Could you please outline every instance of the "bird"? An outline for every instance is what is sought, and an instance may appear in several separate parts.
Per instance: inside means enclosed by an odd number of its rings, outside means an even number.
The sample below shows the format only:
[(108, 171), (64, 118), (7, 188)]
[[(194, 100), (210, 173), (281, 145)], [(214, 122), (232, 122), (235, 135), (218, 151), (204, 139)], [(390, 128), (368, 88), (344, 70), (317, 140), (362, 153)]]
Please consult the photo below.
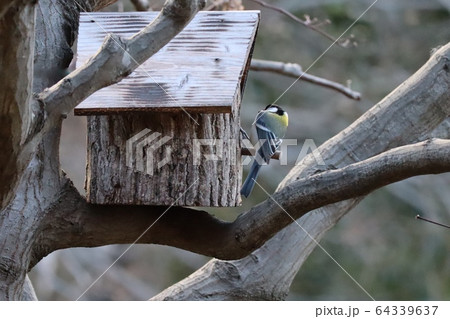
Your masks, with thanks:
[(251, 194), (261, 167), (264, 163), (268, 164), (272, 156), (276, 151), (280, 145), (288, 127), (288, 114), (280, 106), (273, 104), (268, 104), (266, 108), (258, 112), (253, 125), (255, 125), (260, 146), (256, 154), (248, 175), (241, 189), (240, 194), (247, 197)]

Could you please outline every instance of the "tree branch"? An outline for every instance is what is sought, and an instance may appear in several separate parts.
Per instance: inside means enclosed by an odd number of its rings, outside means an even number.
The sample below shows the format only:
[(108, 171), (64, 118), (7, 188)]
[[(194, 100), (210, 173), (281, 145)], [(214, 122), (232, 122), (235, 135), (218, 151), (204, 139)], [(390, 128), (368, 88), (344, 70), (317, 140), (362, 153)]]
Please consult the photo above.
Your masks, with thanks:
[(77, 2), (82, 3), (80, 4), (89, 6), (90, 11), (97, 11), (106, 7), (118, 1), (116, 0), (83, 0), (81, 1), (77, 0)]
[(9, 10), (15, 6), (15, 10), (19, 10), (24, 6), (30, 4), (32, 4), (36, 1), (32, 0), (0, 0), (0, 20), (1, 20), (8, 14), (8, 10)]
[(30, 280), (28, 274), (25, 279), (22, 295), (21, 300), (24, 301), (36, 301), (38, 300), (33, 286)]
[[(366, 195), (378, 188), (410, 177), (425, 174), (437, 174), (450, 171), (450, 140), (441, 140), (437, 139), (396, 148), (360, 162), (346, 166), (343, 168), (324, 172), (294, 181), (275, 194), (260, 207), (255, 207), (247, 213), (239, 216), (235, 223), (244, 225), (236, 235), (243, 243), (248, 242), (251, 236), (251, 244), (260, 247), (259, 243), (265, 242), (271, 231), (275, 233), (302, 216), (307, 212), (326, 205)], [(272, 229), (266, 222), (276, 226)]]
[(33, 120), (37, 113), (36, 108), (30, 107), (33, 81), (33, 61), (35, 26), (34, 20), (35, 6), (29, 1), (12, 1), (13, 8), (6, 3), (0, 3), (0, 9), (10, 9), (0, 21), (0, 72), (1, 76), (0, 81), (0, 147), (1, 151), (0, 156), (0, 178), (2, 182), (0, 186), (0, 209), (4, 207), (8, 200), (13, 196), (18, 180), (18, 172), (22, 171), (27, 164), (19, 159), (28, 133), (33, 130)]
[[(287, 186), (262, 203), (239, 217), (232, 223), (222, 222), (205, 212), (181, 207), (152, 207), (140, 206), (90, 205), (69, 187), (58, 205), (54, 209), (62, 220), (46, 222), (47, 226), (42, 232), (41, 252), (48, 253), (57, 249), (72, 247), (90, 247), (122, 243), (132, 243), (144, 233), (137, 243), (151, 243), (169, 245), (198, 253), (223, 259), (238, 259), (246, 256), (259, 247), (280, 230), (311, 210), (336, 202), (365, 195), (381, 187), (416, 175), (444, 173), (450, 171), (450, 140), (434, 139), (412, 145), (399, 147), (363, 161), (339, 169), (327, 171), (303, 178)], [(156, 221), (150, 229), (145, 230)]]
[(68, 179), (60, 194), (60, 198), (46, 214), (46, 218), (43, 222), (43, 228), (33, 250), (33, 259), (30, 269), (41, 259), (50, 253), (58, 249), (74, 247), (93, 247), (117, 243), (132, 243), (151, 225), (159, 218), (158, 222), (153, 225), (139, 241), (139, 243), (150, 243), (171, 245), (189, 250), (196, 247), (206, 255), (213, 255), (218, 248), (205, 242), (204, 238), (211, 237), (216, 233), (223, 233), (228, 224), (213, 217), (206, 212), (182, 207), (175, 206), (169, 209), (165, 206), (119, 205), (93, 205), (86, 202), (85, 198), (81, 196)]
[(148, 0), (131, 0), (132, 4), (133, 4), (137, 11), (148, 11), (150, 7)]
[(129, 74), (166, 44), (175, 36), (189, 23), (196, 13), (204, 7), (205, 0), (167, 0), (158, 17), (144, 29), (129, 39), (123, 39), (113, 34), (107, 36), (100, 50), (85, 64), (48, 89), (39, 94), (38, 100), (49, 114), (67, 114), (77, 105), (93, 93), (102, 88), (118, 82)]
[(295, 63), (286, 63), (275, 61), (271, 61), (255, 59), (252, 59), (250, 69), (256, 71), (264, 71), (276, 73), (287, 76), (305, 81), (321, 86), (332, 89), (343, 94), (348, 97), (355, 100), (360, 100), (361, 96), (359, 92), (354, 91), (347, 87), (341, 84), (319, 77), (303, 72), (303, 71), (300, 65)]
[(340, 46), (345, 48), (348, 47), (351, 42), (348, 38), (343, 38), (338, 40), (326, 32), (319, 28), (320, 26), (326, 24), (330, 23), (329, 19), (323, 22), (319, 22), (316, 18), (311, 19), (309, 16), (305, 15), (305, 21), (299, 18), (290, 12), (284, 9), (274, 5), (266, 3), (265, 1), (259, 0), (249, 0), (256, 3), (257, 3), (261, 6), (278, 12), (284, 15), (306, 27), (320, 34), (330, 40), (334, 42)]
[(226, 3), (230, 0), (215, 0), (208, 6), (203, 10), (208, 11), (217, 10), (217, 8), (225, 3)]
[[(212, 260), (203, 267), (183, 280), (170, 287), (152, 299), (157, 300), (227, 300), (284, 299), (287, 295), (292, 282), (300, 268), (326, 232), (330, 229), (362, 199), (360, 197), (319, 208), (308, 213), (284, 229), (247, 257), (232, 261)], [(320, 146), (316, 151), (329, 166), (342, 167), (363, 160), (392, 148), (417, 141), (428, 135), (446, 119), (450, 113), (450, 74), (449, 70), (450, 43), (436, 51), (424, 66), (385, 98), (362, 116), (350, 126)], [(323, 167), (317, 164), (314, 155), (310, 154), (294, 167), (278, 187), (278, 191), (301, 178), (307, 177)]]
[[(349, 198), (361, 196), (383, 185), (419, 174), (437, 173), (449, 171), (448, 140), (438, 140), (383, 152), (391, 148), (408, 143), (431, 131), (450, 115), (450, 78), (448, 67), (450, 52), (450, 43), (437, 51), (419, 71), (344, 131), (328, 141), (317, 150), (327, 164), (343, 168), (314, 174), (319, 169), (313, 156), (306, 157), (301, 165), (294, 167), (273, 197), (278, 202), (295, 218), (302, 216), (309, 210)], [(225, 223), (210, 216), (205, 212), (179, 207), (171, 208), (138, 242), (165, 244), (211, 256), (227, 259), (241, 258), (260, 246), (273, 235), (292, 221), (273, 200), (269, 199), (241, 216), (232, 223)], [(36, 260), (57, 249), (80, 246), (89, 247), (117, 243), (131, 243), (168, 208), (164, 207), (126, 206), (100, 206), (90, 205), (77, 193), (71, 191), (69, 186), (59, 201), (48, 213), (37, 249)], [(360, 161), (353, 166), (343, 166)], [(394, 117), (402, 120), (392, 121)]]
[(222, 11), (243, 10), (244, 10), (244, 8), (241, 0), (217, 0), (212, 2), (209, 6), (205, 8), (205, 11), (217, 10)]

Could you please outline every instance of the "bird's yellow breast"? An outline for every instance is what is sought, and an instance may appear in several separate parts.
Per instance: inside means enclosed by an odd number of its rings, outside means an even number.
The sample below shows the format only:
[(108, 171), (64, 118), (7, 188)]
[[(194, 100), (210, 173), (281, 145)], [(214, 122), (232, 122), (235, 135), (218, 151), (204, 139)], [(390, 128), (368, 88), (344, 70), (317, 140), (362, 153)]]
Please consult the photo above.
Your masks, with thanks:
[(282, 115), (280, 115), (275, 113), (267, 112), (265, 118), (266, 125), (270, 128), (270, 129), (278, 138), (282, 138), (285, 135), (286, 129), (288, 125), (288, 116), (286, 112)]
[(284, 126), (288, 126), (288, 114), (286, 113), (282, 114), (284, 115), (279, 115), (275, 113), (266, 112), (267, 116), (275, 121), (280, 124)]
[(288, 125), (288, 115), (289, 114), (285, 113), (279, 117), (282, 119), (280, 119), (283, 125), (287, 127)]

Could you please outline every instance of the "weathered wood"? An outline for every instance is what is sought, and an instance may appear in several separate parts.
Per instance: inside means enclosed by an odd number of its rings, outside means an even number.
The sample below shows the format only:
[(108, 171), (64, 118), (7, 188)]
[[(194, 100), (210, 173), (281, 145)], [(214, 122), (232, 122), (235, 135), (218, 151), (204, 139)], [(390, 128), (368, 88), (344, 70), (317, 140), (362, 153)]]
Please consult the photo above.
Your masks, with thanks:
[(106, 36), (101, 46), (89, 60), (75, 71), (70, 73), (62, 80), (37, 95), (36, 100), (49, 116), (63, 116), (67, 114), (91, 95), (101, 89), (119, 82), (130, 74), (138, 67), (156, 53), (188, 25), (197, 12), (204, 7), (205, 0), (166, 0), (164, 7), (155, 19), (132, 37), (126, 39), (110, 33)]
[[(76, 114), (109, 114), (88, 116), (88, 158), (86, 188), (88, 201), (97, 204), (130, 204), (196, 206), (238, 206), (241, 201), (239, 191), (242, 173), (240, 162), (241, 150), (239, 109), (260, 13), (253, 12), (202, 12), (175, 38), (165, 47), (120, 83), (100, 90), (75, 109)], [(128, 37), (151, 21), (155, 14), (151, 13), (99, 14), (82, 17), (79, 49), (80, 55), (78, 63), (82, 63), (95, 51), (106, 30)], [(218, 156), (218, 160), (211, 159), (209, 155)], [(100, 24), (105, 30), (98, 30)], [(164, 144), (156, 147), (158, 141)]]
[[(239, 86), (246, 74), (247, 58), (252, 48), (259, 19), (259, 11), (243, 11), (239, 12), (199, 12), (185, 29), (157, 53), (119, 83), (102, 89), (91, 96), (75, 108), (75, 115), (115, 114), (119, 111), (178, 112), (223, 113), (230, 113), (234, 101), (241, 87)], [(135, 12), (131, 13), (99, 13), (82, 15), (80, 21), (80, 32), (78, 44), (78, 66), (87, 61), (100, 47), (107, 33), (113, 33), (121, 37), (127, 38), (138, 32), (156, 17), (156, 12)]]
[[(192, 115), (197, 124), (185, 114), (157, 113), (156, 114), (96, 116), (89, 116), (88, 121), (88, 131), (87, 197), (89, 202), (100, 204), (136, 204), (190, 206), (235, 206), (240, 204), (239, 188), (241, 183), (242, 169), (240, 162), (240, 147), (238, 119), (231, 114), (196, 114)], [(194, 139), (216, 140), (218, 146), (223, 148), (222, 160), (218, 161), (210, 160), (203, 155), (198, 157), (198, 162), (194, 163), (194, 158), (197, 154), (194, 145)], [(144, 130), (150, 128), (148, 139), (151, 133), (157, 132), (159, 136), (152, 142), (145, 146), (139, 146), (139, 142), (144, 142), (145, 136), (135, 142), (132, 151), (132, 166), (127, 166), (126, 149), (126, 141)], [(171, 137), (165, 144), (155, 150), (153, 159), (154, 169), (148, 173), (149, 165), (145, 165), (140, 170), (136, 161), (140, 158), (144, 164), (150, 158), (150, 146), (164, 137)], [(204, 155), (217, 154), (217, 147), (202, 146), (200, 151), (204, 151)], [(167, 155), (169, 160), (167, 164), (158, 169), (157, 163), (162, 162)], [(141, 158), (138, 151), (143, 148), (144, 150)]]

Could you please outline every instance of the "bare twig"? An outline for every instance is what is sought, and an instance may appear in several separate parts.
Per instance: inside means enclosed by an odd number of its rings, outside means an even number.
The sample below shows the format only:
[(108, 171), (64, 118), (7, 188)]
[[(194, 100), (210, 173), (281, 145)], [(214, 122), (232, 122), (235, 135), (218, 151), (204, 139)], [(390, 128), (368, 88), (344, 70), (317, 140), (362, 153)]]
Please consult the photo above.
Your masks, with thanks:
[(349, 39), (345, 38), (340, 39), (339, 41), (331, 35), (319, 28), (325, 24), (329, 24), (331, 21), (327, 20), (320, 22), (315, 18), (311, 19), (308, 15), (305, 15), (305, 21), (299, 18), (290, 12), (284, 9), (274, 5), (266, 3), (265, 1), (259, 0), (248, 0), (257, 3), (263, 7), (276, 11), (288, 17), (306, 27), (317, 32), (323, 36), (334, 42), (335, 41), (340, 46), (346, 48), (352, 43)]
[(132, 3), (135, 7), (137, 11), (148, 11), (150, 7), (148, 0), (131, 0)]
[(430, 223), (446, 228), (450, 229), (450, 226), (448, 225), (443, 224), (429, 219), (421, 216), (420, 215), (416, 215), (416, 219), (428, 222), (429, 223)]
[(263, 71), (272, 72), (291, 77), (296, 78), (321, 86), (332, 89), (343, 94), (348, 97), (355, 100), (360, 100), (361, 96), (359, 92), (354, 91), (347, 87), (341, 84), (316, 76), (303, 72), (301, 67), (299, 64), (291, 63), (287, 63), (275, 61), (262, 60), (256, 59), (252, 59), (250, 69), (256, 71)]

